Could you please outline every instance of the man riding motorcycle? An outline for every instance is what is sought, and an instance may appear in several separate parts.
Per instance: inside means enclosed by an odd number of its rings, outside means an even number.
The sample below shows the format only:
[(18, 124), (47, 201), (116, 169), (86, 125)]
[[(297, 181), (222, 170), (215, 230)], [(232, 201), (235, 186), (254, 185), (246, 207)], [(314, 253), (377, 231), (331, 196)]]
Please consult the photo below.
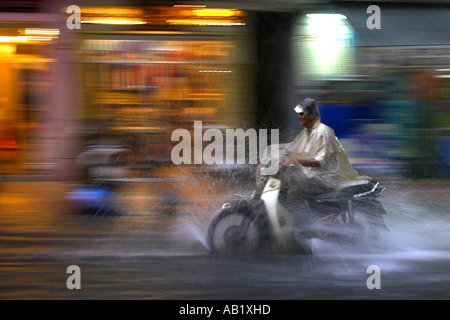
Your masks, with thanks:
[[(244, 197), (224, 203), (209, 225), (208, 232), (208, 243), (212, 252), (247, 252), (259, 247), (264, 242), (280, 244), (282, 248), (292, 248), (296, 251), (308, 254), (313, 253), (310, 238), (319, 238), (342, 244), (357, 244), (366, 247), (378, 238), (378, 230), (387, 229), (383, 217), (386, 213), (382, 205), (377, 199), (386, 189), (367, 176), (360, 176), (352, 167), (344, 150), (332, 129), (320, 122), (320, 115), (316, 101), (308, 98), (294, 108), (302, 125), (305, 127), (291, 143), (271, 146), (264, 152), (257, 169), (257, 188), (251, 196)], [(280, 168), (276, 173), (272, 171), (275, 160), (275, 168)]]
[[(286, 206), (294, 212), (299, 210), (299, 201), (312, 199), (316, 196), (338, 190), (343, 181), (371, 181), (369, 176), (360, 176), (351, 165), (348, 158), (333, 129), (322, 123), (317, 103), (314, 99), (307, 98), (293, 109), (298, 115), (301, 125), (305, 127), (290, 144), (281, 145), (279, 149), (280, 169), (279, 175), (284, 184), (284, 197)], [(312, 220), (312, 214), (307, 218), (302, 208), (302, 225)]]
[(285, 172), (286, 183), (291, 184), (294, 189), (302, 194), (315, 195), (335, 190), (338, 188), (341, 181), (370, 180), (368, 176), (361, 176), (353, 169), (345, 152), (334, 132), (330, 127), (321, 122), (320, 113), (316, 101), (313, 99), (307, 98), (293, 109), (298, 115), (301, 125), (305, 127), (294, 140), (285, 148), (285, 152), (281, 155), (280, 166), (289, 166), (291, 172)]

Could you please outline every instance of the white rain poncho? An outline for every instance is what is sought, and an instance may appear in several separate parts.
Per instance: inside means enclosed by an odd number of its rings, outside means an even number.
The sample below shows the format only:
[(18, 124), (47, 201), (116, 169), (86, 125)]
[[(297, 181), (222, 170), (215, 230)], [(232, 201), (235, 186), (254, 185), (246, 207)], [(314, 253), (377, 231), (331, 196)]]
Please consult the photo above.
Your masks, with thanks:
[[(357, 180), (370, 180), (370, 177), (364, 176), (360, 176), (352, 167), (346, 154), (333, 129), (317, 120), (314, 124), (310, 135), (305, 127), (298, 136), (290, 143), (280, 147), (280, 160), (287, 157), (294, 166), (288, 170), (289, 174), (283, 178), (288, 179), (288, 184), (294, 183), (298, 183), (311, 178), (316, 178), (332, 189), (338, 189), (341, 182)], [(297, 159), (316, 159), (321, 165), (317, 167), (309, 167), (298, 164)]]

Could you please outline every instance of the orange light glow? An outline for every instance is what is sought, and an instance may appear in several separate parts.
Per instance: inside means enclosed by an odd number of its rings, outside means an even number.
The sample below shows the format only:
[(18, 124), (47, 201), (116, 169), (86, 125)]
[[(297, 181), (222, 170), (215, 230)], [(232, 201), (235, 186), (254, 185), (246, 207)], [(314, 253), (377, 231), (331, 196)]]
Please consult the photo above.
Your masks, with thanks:
[(174, 19), (170, 20), (166, 20), (167, 23), (174, 25), (187, 25), (208, 26), (241, 26), (246, 24), (243, 22), (236, 22), (232, 20), (201, 20), (191, 19), (193, 20), (187, 19)]
[(193, 10), (193, 12), (196, 16), (203, 17), (230, 17), (235, 15), (239, 15), (240, 11), (235, 9), (200, 9), (196, 10)]
[(28, 42), (28, 37), (24, 36), (0, 36), (0, 42), (18, 43)]
[(146, 24), (146, 22), (139, 19), (125, 18), (105, 18), (97, 17), (99, 18), (90, 19), (88, 18), (84, 20), (82, 19), (81, 23), (97, 24), (118, 25), (135, 25)]
[(16, 46), (12, 44), (0, 44), (0, 54), (14, 54), (16, 51)]
[(58, 29), (51, 29), (33, 28), (26, 28), (25, 31), (25, 35), (30, 36), (30, 35), (37, 36), (56, 36), (60, 34), (60, 30)]
[(217, 109), (215, 108), (184, 108), (183, 111), (184, 114), (213, 114), (217, 113)]

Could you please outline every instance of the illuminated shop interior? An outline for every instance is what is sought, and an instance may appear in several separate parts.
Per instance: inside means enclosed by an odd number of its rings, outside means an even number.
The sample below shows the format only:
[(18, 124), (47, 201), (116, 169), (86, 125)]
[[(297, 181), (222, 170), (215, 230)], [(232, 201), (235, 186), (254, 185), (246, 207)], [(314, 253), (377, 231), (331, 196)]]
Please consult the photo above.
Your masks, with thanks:
[[(44, 135), (48, 125), (50, 108), (49, 104), (51, 77), (51, 65), (53, 61), (50, 53), (52, 42), (57, 41), (60, 31), (56, 29), (52, 29), (31, 25), (16, 27), (6, 27), (0, 28), (0, 71), (1, 75), (0, 82), (0, 162), (3, 172), (11, 172), (18, 173), (36, 169), (35, 159), (40, 159), (42, 150), (40, 140)], [(46, 166), (42, 160), (38, 166)]]
[[(203, 121), (203, 127), (228, 128), (252, 126), (252, 99), (253, 95), (252, 68), (249, 45), (250, 34), (240, 31), (231, 32), (224, 28), (245, 26), (245, 12), (233, 9), (209, 9), (203, 6), (175, 6), (171, 7), (154, 7), (142, 9), (124, 8), (82, 8), (82, 24), (89, 24), (90, 29), (82, 34), (79, 56), (83, 65), (83, 107), (86, 126), (93, 134), (92, 139), (126, 139), (128, 144), (132, 140), (140, 160), (170, 160), (171, 136), (172, 131), (178, 128), (192, 129), (195, 121)], [(94, 30), (105, 23), (112, 25), (123, 24), (152, 26), (157, 25), (170, 27), (163, 30), (134, 29), (129, 31)], [(211, 31), (211, 25), (220, 29)], [(175, 24), (178, 30), (171, 29)]]

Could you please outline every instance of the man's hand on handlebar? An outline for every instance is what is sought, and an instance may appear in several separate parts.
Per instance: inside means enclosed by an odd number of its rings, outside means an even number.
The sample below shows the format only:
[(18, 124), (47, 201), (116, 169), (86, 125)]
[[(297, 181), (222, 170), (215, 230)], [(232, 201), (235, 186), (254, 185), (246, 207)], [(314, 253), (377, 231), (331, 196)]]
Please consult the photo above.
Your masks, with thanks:
[(279, 163), (280, 168), (282, 167), (286, 167), (290, 165), (291, 164), (289, 159), (287, 158), (282, 158), (280, 162)]
[(310, 167), (319, 167), (320, 165), (320, 164), (317, 160), (313, 159), (298, 159), (297, 161), (300, 165)]
[[(313, 159), (297, 159), (296, 162), (301, 165), (303, 166), (310, 167), (318, 167), (321, 165), (320, 164), (317, 160)], [(279, 163), (280, 168), (292, 166), (295, 166), (295, 164), (290, 161), (289, 158), (285, 157), (287, 158), (282, 158)]]

